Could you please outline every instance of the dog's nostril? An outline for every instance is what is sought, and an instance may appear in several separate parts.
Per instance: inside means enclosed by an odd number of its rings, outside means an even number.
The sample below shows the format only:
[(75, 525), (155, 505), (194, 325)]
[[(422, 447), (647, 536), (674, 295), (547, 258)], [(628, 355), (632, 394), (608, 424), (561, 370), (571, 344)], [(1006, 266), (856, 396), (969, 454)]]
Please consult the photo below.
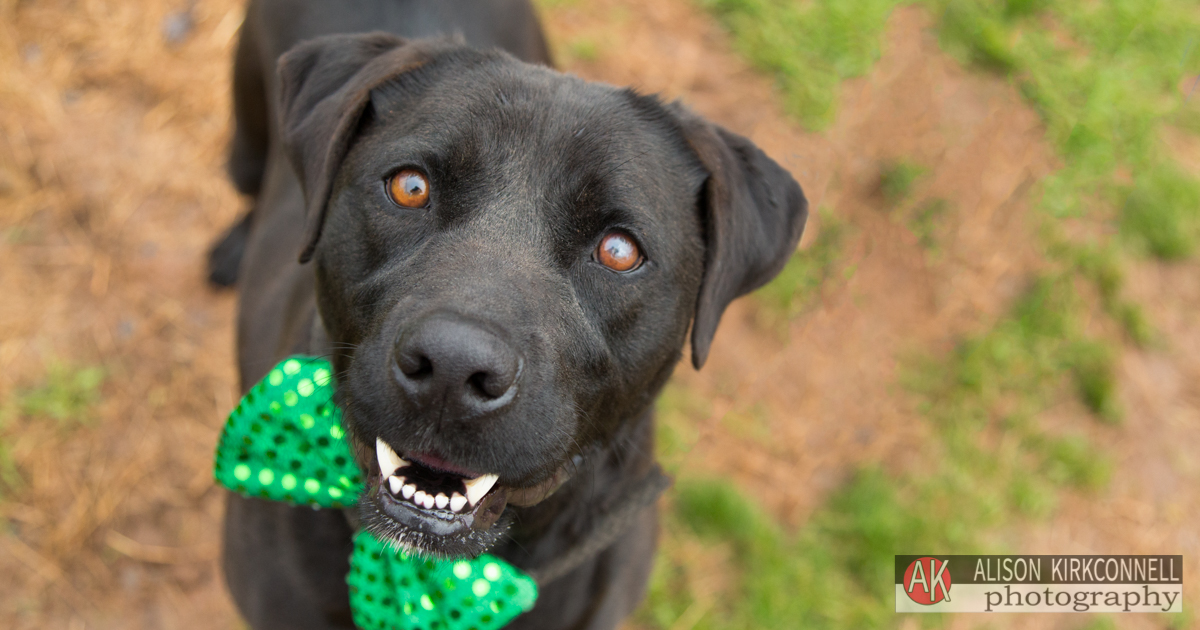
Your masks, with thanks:
[(400, 352), (397, 356), (397, 363), (400, 370), (406, 377), (414, 380), (418, 380), (426, 378), (432, 375), (434, 371), (434, 366), (431, 360), (426, 354), (418, 352)]
[(414, 370), (405, 372), (407, 376), (414, 379), (418, 379), (427, 377), (433, 374), (433, 364), (426, 356), (420, 356)]
[(511, 377), (507, 379), (487, 372), (476, 372), (468, 378), (468, 385), (473, 392), (480, 397), (486, 399), (496, 399), (501, 397), (508, 391), (512, 383)]

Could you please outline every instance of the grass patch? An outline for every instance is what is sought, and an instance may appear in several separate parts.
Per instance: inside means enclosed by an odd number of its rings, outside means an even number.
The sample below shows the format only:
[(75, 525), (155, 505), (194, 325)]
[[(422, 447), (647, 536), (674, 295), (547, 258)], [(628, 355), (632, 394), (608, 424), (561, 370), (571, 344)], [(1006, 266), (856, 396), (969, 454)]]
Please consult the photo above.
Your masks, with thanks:
[(940, 249), (937, 237), (943, 218), (948, 212), (949, 204), (944, 199), (936, 198), (931, 198), (920, 204), (913, 212), (909, 223), (909, 227), (917, 237), (920, 246), (928, 252), (935, 253)]
[(794, 253), (780, 273), (771, 282), (754, 292), (756, 301), (765, 312), (768, 318), (774, 321), (785, 321), (800, 314), (808, 308), (819, 294), (824, 282), (835, 274), (840, 259), (847, 228), (845, 222), (823, 208), (820, 212), (819, 232), (810, 246)]
[(675, 471), (686, 454), (692, 449), (699, 437), (695, 424), (711, 415), (708, 401), (695, 395), (689, 390), (671, 380), (664, 388), (656, 402), (656, 438), (658, 459), (668, 471)]
[(93, 407), (100, 401), (100, 389), (105, 378), (104, 369), (96, 366), (76, 366), (60, 362), (50, 364), (41, 382), (30, 388), (19, 390), (0, 407), (0, 486), (13, 487), (19, 483), (19, 477), (10, 453), (3, 438), (16, 418), (39, 419), (49, 419), (55, 421), (59, 427), (69, 429), (91, 422), (94, 417)]
[(920, 165), (902, 160), (885, 163), (881, 169), (879, 187), (880, 192), (887, 201), (893, 205), (899, 204), (909, 197), (917, 181), (929, 171)]
[(1194, 251), (1200, 231), (1200, 183), (1171, 166), (1161, 166), (1139, 176), (1127, 196), (1120, 212), (1119, 224), (1121, 233), (1137, 247), (1156, 257), (1166, 260), (1179, 260), (1189, 257)]
[(929, 4), (941, 13), (941, 42), (959, 57), (1011, 76), (1042, 115), (1066, 166), (1044, 182), (1043, 208), (1053, 217), (1084, 216), (1117, 209), (1117, 223), (1124, 238), (1145, 253), (1169, 261), (1191, 256), (1200, 233), (1200, 183), (1175, 167), (1159, 137), (1164, 122), (1188, 119), (1189, 111), (1177, 87), (1182, 78), (1200, 73), (1200, 48), (1197, 44), (1200, 16), (1195, 4), (1187, 0), (1110, 0), (1105, 2), (936, 0)]
[(63, 363), (51, 363), (41, 383), (29, 389), (18, 391), (15, 400), (14, 410), (21, 415), (28, 417), (44, 417), (53, 419), (63, 425), (86, 423), (92, 419), (92, 406), (100, 400), (100, 389), (105, 377), (104, 369), (97, 366), (74, 366)]
[(788, 111), (794, 114), (810, 129), (822, 129), (834, 119), (838, 85), (844, 79), (865, 74), (880, 55), (879, 41), (888, 16), (898, 0), (812, 0), (804, 3), (787, 0), (699, 0), (699, 4), (714, 14), (731, 34), (735, 48), (758, 68), (775, 79)]
[(582, 37), (566, 43), (566, 53), (570, 59), (585, 62), (594, 62), (600, 57), (600, 50), (599, 46), (593, 39)]

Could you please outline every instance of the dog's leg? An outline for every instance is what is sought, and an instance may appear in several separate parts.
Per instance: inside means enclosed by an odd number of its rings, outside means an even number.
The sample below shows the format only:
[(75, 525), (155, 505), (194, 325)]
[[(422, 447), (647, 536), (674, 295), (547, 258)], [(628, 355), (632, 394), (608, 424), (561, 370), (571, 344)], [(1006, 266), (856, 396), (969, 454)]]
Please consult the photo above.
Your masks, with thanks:
[[(255, 5), (251, 3), (242, 27), (234, 63), (233, 82), (233, 97), (235, 129), (231, 143), (228, 171), (236, 189), (243, 194), (256, 198), (261, 187), (266, 165), (269, 137), (268, 97), (264, 74), (264, 60), (258, 43)], [(254, 211), (253, 207), (217, 241), (209, 252), (208, 263), (208, 280), (216, 286), (230, 287), (236, 283), (241, 260), (252, 223)]]

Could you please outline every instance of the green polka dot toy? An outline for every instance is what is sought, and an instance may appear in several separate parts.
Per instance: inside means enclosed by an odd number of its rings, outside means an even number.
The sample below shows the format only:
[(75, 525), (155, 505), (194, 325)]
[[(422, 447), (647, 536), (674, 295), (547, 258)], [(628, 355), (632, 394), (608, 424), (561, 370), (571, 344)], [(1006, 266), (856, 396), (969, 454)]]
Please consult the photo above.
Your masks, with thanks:
[(521, 612), (532, 607), (537, 591), (534, 581), (500, 559), (487, 555), (471, 560), (438, 561), (416, 558), (386, 545), (367, 532), (361, 531), (356, 536), (348, 582), (350, 587), (353, 617), (356, 625), (364, 629), (488, 629), (499, 628)]
[[(245, 395), (226, 421), (215, 456), (215, 479), (223, 486), (241, 495), (322, 508), (343, 508), (355, 505), (364, 489), (362, 475), (355, 462), (341, 422), (341, 412), (333, 400), (335, 385), (330, 363), (317, 357), (288, 357)], [(348, 581), (354, 623), (363, 629), (392, 630), (495, 630), (522, 612), (531, 609), (538, 595), (534, 580), (499, 558), (487, 555), (472, 559), (438, 561), (419, 557), (394, 549), (364, 530), (356, 533)]]

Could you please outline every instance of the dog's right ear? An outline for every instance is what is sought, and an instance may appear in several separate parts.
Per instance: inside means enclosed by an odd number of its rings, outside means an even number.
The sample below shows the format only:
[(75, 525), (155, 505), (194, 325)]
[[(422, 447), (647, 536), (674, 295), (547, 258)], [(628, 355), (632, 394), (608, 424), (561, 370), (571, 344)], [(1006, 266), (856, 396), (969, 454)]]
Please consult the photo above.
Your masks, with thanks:
[(305, 245), (300, 255), (300, 263), (308, 262), (312, 257), (322, 230), (333, 180), (346, 153), (370, 98), (372, 89), (399, 75), (421, 66), (445, 46), (444, 42), (423, 40), (410, 41), (386, 33), (369, 33), (354, 35), (336, 35), (317, 38), (301, 43), (282, 56), (279, 63), (281, 94), (281, 123), (284, 146), (303, 187), (306, 199), (306, 228)]

